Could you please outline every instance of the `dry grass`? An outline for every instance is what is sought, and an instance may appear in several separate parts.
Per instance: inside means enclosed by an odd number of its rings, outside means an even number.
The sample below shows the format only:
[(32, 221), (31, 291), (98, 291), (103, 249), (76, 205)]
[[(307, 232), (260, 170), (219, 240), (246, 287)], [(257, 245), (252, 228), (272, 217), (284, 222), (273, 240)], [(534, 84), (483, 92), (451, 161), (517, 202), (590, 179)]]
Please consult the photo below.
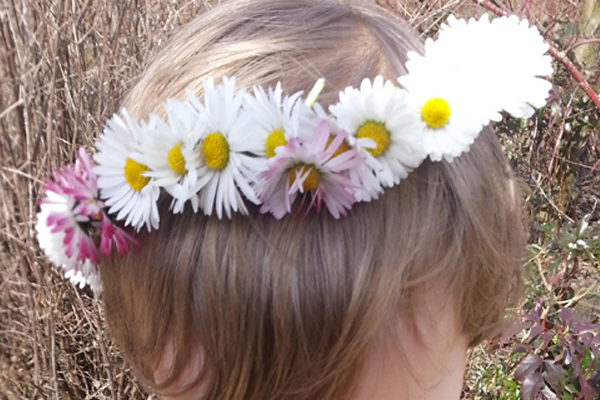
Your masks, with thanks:
[(91, 144), (107, 117), (118, 109), (120, 101), (155, 49), (178, 27), (209, 5), (200, 1), (144, 2), (59, 0), (55, 1), (7, 1), (0, 3), (0, 158), (1, 162), (0, 199), (1, 220), (0, 279), (0, 398), (132, 399), (145, 397), (105, 332), (100, 306), (88, 292), (75, 291), (42, 256), (34, 240), (33, 223), (41, 183), (51, 169), (73, 160), (77, 147)]
[[(0, 399), (139, 399), (147, 396), (135, 379), (105, 330), (101, 306), (88, 291), (80, 291), (64, 280), (60, 272), (47, 264), (34, 239), (34, 221), (41, 184), (52, 169), (72, 161), (79, 145), (90, 147), (105, 120), (117, 110), (121, 100), (153, 53), (176, 28), (210, 5), (211, 0), (132, 1), (106, 0), (0, 0), (0, 377)], [(380, 0), (379, 3), (397, 12), (423, 33), (435, 32), (437, 26), (451, 11), (465, 16), (482, 14), (483, 8), (468, 0)], [(552, 37), (569, 21), (578, 18), (577, 0), (504, 0), (500, 4), (534, 20)], [(550, 146), (560, 131), (536, 131), (548, 144), (529, 139), (532, 146)], [(524, 161), (541, 170), (548, 167), (549, 159), (544, 157)], [(553, 157), (550, 178), (563, 167), (562, 159)], [(549, 179), (537, 184), (550, 193), (545, 185)], [(577, 162), (584, 167), (591, 170), (586, 161)], [(552, 127), (560, 127), (560, 119)]]

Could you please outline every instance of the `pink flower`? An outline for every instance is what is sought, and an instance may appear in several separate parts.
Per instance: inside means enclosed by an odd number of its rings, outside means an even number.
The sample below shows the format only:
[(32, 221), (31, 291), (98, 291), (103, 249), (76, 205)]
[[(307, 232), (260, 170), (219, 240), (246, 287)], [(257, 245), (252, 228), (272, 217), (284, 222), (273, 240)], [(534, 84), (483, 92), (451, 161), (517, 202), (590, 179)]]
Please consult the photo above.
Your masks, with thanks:
[(77, 207), (74, 211), (75, 214), (89, 217), (96, 220), (101, 219), (101, 211), (104, 207), (104, 203), (98, 199), (98, 189), (96, 176), (92, 171), (92, 160), (81, 146), (74, 168), (67, 166), (64, 168), (62, 174), (55, 172), (54, 174), (56, 182), (60, 185), (64, 193), (72, 196), (78, 203)]
[(327, 121), (323, 120), (318, 125), (312, 137), (309, 141), (302, 143), (297, 138), (290, 138), (288, 145), (277, 147), (276, 156), (268, 160), (267, 170), (260, 175), (260, 180), (257, 186), (257, 191), (263, 203), (261, 213), (271, 212), (278, 220), (291, 211), (291, 206), (298, 196), (302, 196), (301, 208), (308, 199), (307, 213), (313, 207), (319, 212), (323, 202), (334, 218), (338, 218), (351, 208), (356, 199), (354, 194), (357, 189), (346, 175), (349, 170), (364, 163), (364, 158), (358, 156), (356, 148), (350, 148), (346, 142), (347, 134), (342, 131), (332, 137), (330, 128)]
[(87, 231), (92, 228), (90, 227), (84, 231), (83, 226), (80, 222), (86, 222), (87, 218), (74, 213), (73, 200), (69, 195), (65, 195), (64, 200), (69, 206), (62, 211), (56, 211), (49, 214), (46, 221), (47, 226), (51, 229), (51, 233), (57, 233), (62, 232), (64, 235), (63, 242), (65, 254), (70, 258), (73, 257), (84, 263), (87, 258), (94, 264), (98, 264), (99, 260), (97, 250), (92, 237), (88, 235)]
[[(372, 139), (366, 138), (356, 138), (350, 135), (347, 138), (350, 145), (356, 148), (359, 156), (365, 159), (365, 162), (360, 164), (355, 167), (348, 170), (348, 176), (355, 189), (354, 195), (357, 202), (363, 201), (368, 202), (377, 198), (383, 192), (383, 188), (379, 179), (376, 174), (382, 171), (383, 167), (377, 160), (368, 153), (368, 149), (374, 149), (377, 145)], [(338, 125), (336, 120), (328, 115), (319, 103), (314, 103), (313, 109), (319, 119), (327, 122), (331, 131), (331, 135), (343, 131)]]
[(74, 166), (66, 166), (61, 172), (54, 171), (52, 180), (45, 184), (46, 197), (40, 202), (40, 210), (36, 227), (38, 239), (40, 246), (52, 263), (65, 269), (65, 276), (82, 287), (89, 284), (94, 291), (100, 292), (101, 288), (99, 265), (98, 241), (100, 241), (100, 251), (109, 258), (114, 242), (119, 257), (129, 252), (129, 243), (138, 244), (135, 240), (112, 222), (104, 210), (105, 204), (99, 200), (96, 177), (92, 170), (92, 161), (82, 148)]
[(94, 223), (102, 219), (102, 210), (104, 205), (98, 198), (98, 192), (96, 178), (92, 171), (92, 161), (83, 148), (80, 148), (78, 157), (74, 167), (66, 166), (62, 172), (54, 171), (53, 176), (55, 181), (48, 181), (45, 186), (46, 196), (41, 202), (41, 207), (48, 210), (47, 214), (44, 214), (47, 226), (52, 234), (61, 234), (64, 253), (68, 259), (76, 262), (73, 266), (76, 270), (78, 262), (82, 264), (89, 260), (95, 267), (99, 262), (98, 252), (93, 238), (94, 228)]
[[(41, 248), (52, 263), (63, 268), (67, 277), (74, 283), (78, 284), (82, 287), (89, 284), (95, 291), (99, 291), (100, 283), (98, 265), (99, 257), (93, 236), (89, 233), (93, 232), (93, 223), (89, 221), (89, 218), (74, 214), (73, 211), (76, 207), (76, 202), (73, 196), (63, 192), (58, 185), (50, 183), (46, 186), (46, 196), (40, 203), (40, 211), (37, 216), (37, 222), (36, 226), (37, 238)], [(78, 221), (82, 219), (88, 222)]]
[(101, 244), (100, 248), (103, 255), (110, 258), (113, 242), (115, 245), (119, 259), (130, 251), (129, 242), (137, 246), (140, 244), (131, 236), (122, 229), (112, 223), (108, 217), (106, 217), (102, 220), (101, 237)]

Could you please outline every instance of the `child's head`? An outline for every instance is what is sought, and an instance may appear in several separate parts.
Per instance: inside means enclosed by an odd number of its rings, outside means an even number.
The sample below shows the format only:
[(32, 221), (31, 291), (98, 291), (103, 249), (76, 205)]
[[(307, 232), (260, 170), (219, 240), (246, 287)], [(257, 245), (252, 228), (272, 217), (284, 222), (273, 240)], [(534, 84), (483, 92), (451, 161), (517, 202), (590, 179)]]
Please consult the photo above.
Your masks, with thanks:
[[(101, 267), (107, 318), (115, 338), (137, 370), (151, 385), (167, 387), (201, 357), (201, 379), (210, 399), (346, 399), (376, 343), (387, 342), (400, 358), (404, 349), (398, 325), (420, 337), (423, 324), (417, 321), (424, 312), (436, 319), (448, 312), (456, 329), (448, 333), (448, 343), (462, 338), (472, 345), (496, 331), (508, 301), (519, 286), (519, 270), (524, 240), (519, 199), (513, 177), (493, 132), (486, 128), (466, 153), (451, 163), (426, 161), (401, 182), (371, 202), (355, 204), (348, 215), (337, 220), (328, 213), (290, 214), (279, 220), (249, 204), (249, 216), (235, 214), (228, 220), (185, 210), (183, 214), (172, 215), (169, 198), (160, 198), (161, 227), (150, 234), (142, 230), (137, 238), (141, 244), (125, 257), (106, 260)], [(217, 6), (184, 27), (153, 60), (123, 105), (137, 119), (146, 119), (150, 113), (164, 114), (162, 104), (169, 98), (184, 99), (186, 87), (202, 96), (202, 80), (208, 77), (235, 76), (237, 86), (273, 86), (280, 81), (285, 93), (308, 92), (319, 77), (327, 81), (318, 101), (325, 107), (336, 102), (339, 91), (379, 75), (391, 80), (405, 73), (406, 51), (423, 49), (420, 40), (406, 23), (372, 5), (325, 0), (259, 0), (230, 2)], [(169, 348), (169, 365), (164, 369), (165, 348)], [(156, 370), (160, 363), (164, 371), (156, 383)]]

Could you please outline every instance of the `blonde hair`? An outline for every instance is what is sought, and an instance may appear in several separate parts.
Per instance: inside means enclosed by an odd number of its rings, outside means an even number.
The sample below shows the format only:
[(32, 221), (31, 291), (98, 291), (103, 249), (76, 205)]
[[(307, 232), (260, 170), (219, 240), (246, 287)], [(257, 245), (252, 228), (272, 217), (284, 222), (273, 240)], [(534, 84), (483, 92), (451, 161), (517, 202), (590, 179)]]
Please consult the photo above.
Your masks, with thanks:
[[(160, 199), (161, 223), (159, 231), (137, 235), (141, 245), (123, 259), (105, 260), (101, 266), (107, 317), (112, 333), (135, 368), (152, 387), (167, 388), (181, 375), (200, 345), (204, 354), (203, 368), (196, 381), (207, 378), (206, 399), (333, 399), (347, 394), (376, 335), (391, 328), (400, 317), (410, 322), (425, 288), (442, 290), (455, 305), (461, 331), (472, 345), (496, 332), (508, 303), (520, 289), (520, 269), (524, 238), (521, 207), (512, 174), (493, 132), (486, 128), (468, 152), (451, 163), (426, 161), (395, 188), (387, 189), (377, 201), (356, 204), (346, 217), (336, 221), (328, 214), (290, 215), (279, 221), (251, 206), (249, 216), (234, 215), (230, 221), (189, 211), (172, 216), (167, 199)], [(247, 0), (223, 3), (186, 25), (153, 60), (123, 105), (136, 118), (146, 118), (150, 112), (162, 114), (162, 105), (167, 98), (183, 98), (186, 87), (202, 96), (201, 80), (208, 77), (235, 76), (241, 86), (274, 86), (279, 80), (287, 94), (300, 90), (308, 91), (320, 76), (327, 80), (320, 101), (326, 108), (346, 86), (358, 86), (363, 78), (381, 75), (392, 80), (405, 72), (406, 52), (423, 49), (421, 43), (405, 23), (373, 5), (325, 0)], [(173, 347), (174, 357), (167, 379), (156, 383), (153, 375), (167, 342)]]

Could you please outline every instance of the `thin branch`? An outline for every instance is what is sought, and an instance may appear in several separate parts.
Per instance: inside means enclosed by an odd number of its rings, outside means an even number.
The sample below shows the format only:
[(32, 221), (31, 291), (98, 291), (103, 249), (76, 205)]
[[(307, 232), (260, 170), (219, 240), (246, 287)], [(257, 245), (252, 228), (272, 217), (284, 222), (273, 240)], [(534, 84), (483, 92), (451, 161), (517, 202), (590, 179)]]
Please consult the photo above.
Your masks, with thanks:
[[(575, 79), (581, 87), (594, 103), (600, 113), (600, 100), (595, 91), (564, 52), (558, 50), (551, 44), (549, 43), (549, 54), (555, 59), (565, 66), (568, 71)], [(488, 0), (472, 0), (476, 3), (500, 16), (509, 16), (510, 14), (492, 3)]]
[(573, 100), (574, 100), (577, 89), (573, 91), (571, 96), (564, 112), (564, 115), (562, 119), (555, 145), (550, 162), (548, 169), (548, 176), (552, 176), (552, 171), (554, 166), (555, 160), (559, 150), (561, 139), (565, 130), (566, 121), (571, 113), (573, 108), (572, 107)]
[(597, 95), (595, 91), (587, 81), (577, 69), (575, 65), (569, 59), (564, 52), (558, 50), (551, 45), (550, 46), (549, 51), (550, 55), (563, 64), (566, 68), (580, 85), (585, 92), (590, 98), (598, 108), (600, 111), (600, 100)]
[(487, 0), (474, 0), (474, 2), (482, 6), (500, 16), (509, 16), (510, 14), (494, 4), (491, 1)]
[(588, 39), (577, 42), (569, 46), (569, 48), (564, 52), (567, 53), (567, 54), (576, 48), (583, 45), (590, 44), (600, 43), (600, 38), (590, 38), (592, 39)]

